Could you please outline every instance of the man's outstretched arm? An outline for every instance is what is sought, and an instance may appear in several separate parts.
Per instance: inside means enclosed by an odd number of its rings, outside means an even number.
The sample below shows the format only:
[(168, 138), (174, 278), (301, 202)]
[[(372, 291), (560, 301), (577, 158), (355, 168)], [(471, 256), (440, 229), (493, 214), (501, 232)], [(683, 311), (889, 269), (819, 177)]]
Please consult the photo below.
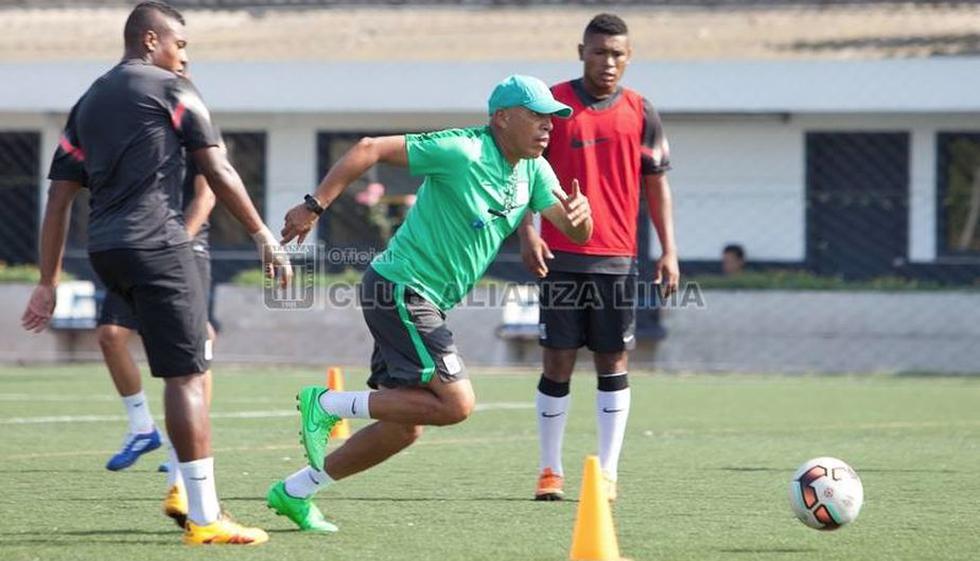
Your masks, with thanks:
[[(353, 182), (360, 177), (374, 165), (380, 162), (394, 165), (408, 166), (408, 158), (405, 137), (401, 136), (374, 137), (364, 137), (355, 145), (332, 167), (320, 183), (313, 195), (321, 207), (326, 208)], [(305, 204), (299, 204), (286, 213), (284, 226), (281, 232), (282, 243), (287, 243), (295, 238), (301, 244), (315, 224), (318, 215), (306, 208)]]

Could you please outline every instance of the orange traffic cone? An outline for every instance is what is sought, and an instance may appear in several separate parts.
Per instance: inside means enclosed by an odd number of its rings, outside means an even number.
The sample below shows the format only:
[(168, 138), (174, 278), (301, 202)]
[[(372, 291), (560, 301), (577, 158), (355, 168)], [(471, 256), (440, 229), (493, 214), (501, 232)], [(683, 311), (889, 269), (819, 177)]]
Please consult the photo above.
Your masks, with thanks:
[[(332, 391), (344, 391), (344, 386), (343, 376), (340, 367), (329, 367), (327, 373), (327, 387)], [(346, 439), (350, 437), (350, 425), (348, 419), (342, 419), (334, 425), (329, 438), (333, 440), (342, 439)]]
[(570, 554), (571, 561), (623, 561), (620, 554), (609, 503), (603, 486), (599, 460), (595, 455), (586, 457), (583, 479)]

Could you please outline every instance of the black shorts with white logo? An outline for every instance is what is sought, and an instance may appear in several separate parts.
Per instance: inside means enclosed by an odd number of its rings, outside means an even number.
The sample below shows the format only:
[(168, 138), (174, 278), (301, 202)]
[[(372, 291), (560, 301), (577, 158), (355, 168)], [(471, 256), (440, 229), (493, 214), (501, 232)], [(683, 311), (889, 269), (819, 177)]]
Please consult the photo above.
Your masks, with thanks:
[(456, 348), (452, 333), (446, 325), (444, 312), (406, 285), (394, 284), (369, 267), (362, 279), (359, 298), (365, 320), (375, 342), (371, 359), (371, 374), (367, 384), (374, 389), (421, 386), (429, 383), (436, 373), (443, 382), (453, 382), (466, 377), (464, 367)]
[(107, 288), (107, 302), (110, 294), (122, 301), (100, 316), (100, 323), (115, 323), (105, 320), (118, 318), (123, 304), (132, 311), (133, 324), (140, 332), (152, 375), (156, 377), (175, 377), (204, 372), (211, 366), (207, 338), (207, 308), (200, 270), (189, 243), (158, 249), (114, 249), (90, 253), (90, 258), (93, 268)]
[(553, 349), (576, 349), (586, 345), (592, 352), (611, 353), (632, 350), (635, 346), (635, 324), (637, 297), (637, 275), (629, 274), (624, 275), (551, 271), (539, 284), (539, 342), (541, 346)]

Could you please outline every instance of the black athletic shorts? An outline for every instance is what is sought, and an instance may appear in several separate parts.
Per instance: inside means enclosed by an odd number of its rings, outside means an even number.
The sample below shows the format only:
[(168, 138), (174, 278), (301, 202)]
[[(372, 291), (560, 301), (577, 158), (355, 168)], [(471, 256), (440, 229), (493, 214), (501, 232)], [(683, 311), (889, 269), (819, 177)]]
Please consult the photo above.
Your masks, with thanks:
[(369, 267), (362, 279), (359, 298), (365, 320), (374, 339), (369, 386), (375, 389), (380, 387), (393, 388), (427, 385), (436, 372), (444, 382), (452, 382), (466, 377), (462, 361), (457, 352), (452, 333), (446, 325), (444, 312), (409, 287), (391, 282)]
[(554, 349), (576, 349), (586, 345), (592, 352), (611, 353), (634, 349), (635, 345), (635, 310), (637, 302), (637, 275), (623, 275), (551, 271), (546, 278), (540, 281), (539, 308), (539, 342), (541, 346)]
[(152, 375), (156, 377), (175, 377), (208, 371), (210, 364), (210, 344), (207, 338), (207, 310), (201, 276), (189, 243), (160, 249), (147, 250), (133, 249), (115, 249), (90, 253), (91, 264), (109, 293), (114, 293), (131, 309), (140, 332)]
[[(107, 290), (101, 308), (96, 325), (115, 325), (127, 328), (132, 330), (139, 331), (139, 325), (132, 307), (120, 293), (112, 290)], [(194, 252), (197, 269), (204, 292), (206, 304), (208, 308), (208, 314), (210, 317), (212, 294), (213, 290), (211, 278), (211, 266), (210, 257), (206, 254)]]

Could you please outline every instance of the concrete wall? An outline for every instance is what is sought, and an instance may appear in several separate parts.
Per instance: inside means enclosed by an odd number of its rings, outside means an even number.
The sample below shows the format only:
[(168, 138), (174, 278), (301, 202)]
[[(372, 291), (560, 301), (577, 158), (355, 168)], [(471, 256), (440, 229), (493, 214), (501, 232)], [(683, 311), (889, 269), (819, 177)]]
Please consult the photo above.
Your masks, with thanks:
[[(673, 371), (773, 372), (781, 373), (904, 372), (980, 373), (980, 322), (980, 294), (964, 292), (883, 293), (750, 291), (705, 291), (705, 308), (671, 309), (663, 314), (668, 337), (656, 347), (644, 340), (632, 356), (633, 365)], [(216, 362), (365, 365), (373, 344), (357, 308), (324, 306), (308, 311), (270, 311), (263, 306), (260, 290), (222, 285), (218, 288), (216, 313), (224, 328), (216, 346)], [(101, 360), (92, 333), (79, 335), (72, 350), (65, 334), (28, 335), (19, 328), (19, 316), (32, 287), (24, 285), (0, 285), (0, 306), (9, 311), (0, 324), (0, 361), (11, 363), (76, 359)], [(503, 312), (499, 306), (464, 306), (449, 313), (449, 322), (464, 360), (470, 365), (538, 367), (540, 358), (536, 342), (518, 344), (502, 341), (493, 334)], [(350, 298), (350, 293), (335, 293), (334, 300)]]
[[(642, 340), (631, 359), (634, 364), (670, 371), (802, 372), (912, 372), (980, 373), (980, 322), (980, 294), (949, 292), (925, 293), (878, 293), (751, 291), (708, 291), (704, 293), (705, 309), (671, 309), (663, 314), (669, 337), (658, 345)], [(370, 355), (371, 341), (357, 309), (328, 309), (306, 312), (271, 312), (262, 309), (258, 290), (223, 287), (218, 296), (218, 312), (226, 332), (218, 346), (221, 358), (237, 362), (269, 359), (319, 363), (364, 364)], [(503, 312), (499, 306), (486, 307), (466, 306), (450, 311), (448, 320), (464, 360), (473, 365), (537, 367), (540, 355), (536, 342), (518, 343), (502, 341), (493, 334)]]
[(671, 310), (666, 323), (670, 333), (659, 351), (655, 362), (660, 369), (673, 370), (756, 372), (919, 372), (980, 373), (980, 324), (976, 319), (980, 313), (980, 294), (973, 292), (902, 293), (774, 291), (706, 291), (705, 297), (707, 308), (698, 310)]
[(4, 313), (0, 318), (0, 361), (7, 363), (60, 360), (64, 355), (60, 350), (61, 343), (58, 338), (47, 332), (37, 335), (27, 333), (20, 326), (20, 319), (32, 290), (33, 286), (18, 284), (0, 284), (0, 308), (4, 309)]

